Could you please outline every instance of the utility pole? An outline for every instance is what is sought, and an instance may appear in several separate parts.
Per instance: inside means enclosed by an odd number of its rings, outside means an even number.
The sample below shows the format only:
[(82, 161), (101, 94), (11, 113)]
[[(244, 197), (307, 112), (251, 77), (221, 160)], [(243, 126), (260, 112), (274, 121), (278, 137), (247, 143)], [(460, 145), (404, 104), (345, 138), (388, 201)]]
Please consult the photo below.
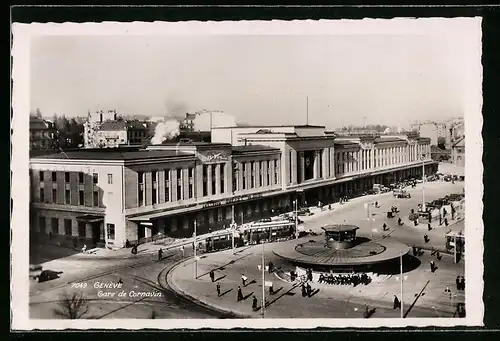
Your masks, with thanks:
[(194, 224), (194, 240), (193, 244), (194, 260), (194, 278), (197, 279), (197, 257), (196, 253), (197, 243), (196, 244), (197, 238), (197, 222), (195, 219)]
[(404, 318), (404, 308), (403, 289), (403, 280), (404, 282), (403, 273), (403, 256), (401, 252), (400, 259), (400, 277), (401, 281), (400, 286), (400, 294), (401, 300), (400, 298), (401, 307), (400, 314), (401, 318)]
[(232, 222), (231, 226), (232, 238), (232, 252), (234, 256), (235, 248), (235, 243), (234, 238), (235, 228), (236, 222), (235, 224), (234, 209), (234, 205), (232, 205)]
[(264, 244), (262, 241), (262, 303), (261, 312), (262, 318), (264, 318), (265, 302), (265, 268), (264, 249)]
[(294, 202), (295, 206), (295, 236), (297, 240), (298, 238), (298, 207), (298, 203), (296, 198)]
[(426, 211), (425, 194), (425, 154), (422, 154), (421, 158), (422, 162), (422, 211), (424, 212)]

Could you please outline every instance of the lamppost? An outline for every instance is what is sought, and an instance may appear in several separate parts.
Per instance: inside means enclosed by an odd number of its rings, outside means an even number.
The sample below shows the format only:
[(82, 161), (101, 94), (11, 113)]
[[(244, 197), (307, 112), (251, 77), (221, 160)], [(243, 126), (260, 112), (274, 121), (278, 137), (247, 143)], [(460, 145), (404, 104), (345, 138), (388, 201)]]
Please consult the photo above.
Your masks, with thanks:
[(297, 199), (294, 200), (294, 204), (295, 226), (295, 236), (297, 240), (298, 238), (298, 204)]
[(426, 211), (425, 194), (425, 154), (423, 154), (421, 155), (422, 165), (422, 211), (424, 212)]
[(262, 266), (261, 264), (262, 270), (262, 303), (261, 314), (262, 318), (264, 318), (265, 310), (265, 270), (264, 247), (264, 242), (262, 242)]
[(197, 239), (197, 222), (195, 219), (194, 224), (194, 240), (193, 244), (194, 262), (194, 278), (197, 279), (197, 257), (196, 253), (197, 243), (196, 245)]

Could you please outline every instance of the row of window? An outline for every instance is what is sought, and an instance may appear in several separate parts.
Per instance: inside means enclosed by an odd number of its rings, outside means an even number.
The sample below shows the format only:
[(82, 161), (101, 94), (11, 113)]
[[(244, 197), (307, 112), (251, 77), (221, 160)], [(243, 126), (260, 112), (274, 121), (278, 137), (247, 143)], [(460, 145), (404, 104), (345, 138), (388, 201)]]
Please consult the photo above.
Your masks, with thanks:
[[(203, 165), (203, 196), (213, 195), (217, 195), (217, 169), (219, 169), (219, 189), (220, 193), (225, 193), (225, 177), (224, 164), (215, 165), (217, 164), (213, 164), (211, 165)], [(209, 174), (210, 178), (211, 190), (209, 194)]]
[[(176, 196), (177, 200), (190, 199), (194, 197), (194, 168), (190, 167), (188, 170), (188, 198), (184, 198), (183, 171), (179, 168), (174, 170), (176, 173), (177, 182), (174, 187), (172, 184), (171, 173), (172, 170), (168, 169), (162, 171), (164, 175), (164, 182), (163, 186), (164, 196), (164, 202), (172, 201), (171, 190), (176, 190)], [(158, 182), (158, 175), (160, 171), (154, 170), (151, 173), (152, 182), (151, 195), (151, 204), (156, 205), (159, 201), (159, 194), (161, 189)], [(145, 204), (146, 184), (144, 176), (145, 172), (138, 172), (138, 206), (144, 206)]]
[[(242, 162), (242, 170), (241, 168), (242, 176), (242, 182), (241, 184), (242, 188), (239, 188), (239, 183), (238, 179), (240, 170), (236, 170), (235, 174), (233, 178), (233, 191), (243, 190), (250, 189), (267, 186), (278, 184), (280, 176), (279, 171), (278, 160), (277, 159), (270, 161), (260, 161)], [(272, 177), (272, 168), (270, 167), (274, 164), (274, 177)], [(258, 184), (257, 181), (257, 175), (258, 177)], [(250, 173), (250, 176), (247, 175)]]
[[(50, 231), (47, 231), (47, 218), (43, 216), (39, 216), (39, 229), (41, 233), (46, 233), (59, 234), (59, 218), (50, 218), (51, 226)], [(69, 236), (73, 236), (72, 225), (72, 219), (63, 219), (64, 235)], [(77, 236), (82, 238), (86, 238), (86, 222), (78, 221)], [(115, 225), (107, 223), (106, 226), (106, 231), (108, 240), (115, 240)]]
[[(93, 198), (92, 203), (94, 207), (99, 207), (99, 194), (98, 190), (93, 190)], [(71, 192), (70, 188), (65, 190), (64, 204), (71, 205)], [(84, 190), (78, 190), (79, 196), (78, 205), (85, 206), (85, 194)], [(57, 189), (53, 188), (52, 191), (51, 203), (58, 204), (58, 193)], [(45, 188), (39, 188), (39, 201), (43, 203), (46, 202), (45, 192)]]
[[(78, 175), (78, 181), (81, 185), (85, 183), (85, 177), (83, 172), (79, 172)], [(94, 173), (92, 174), (93, 184), (98, 184), (99, 180), (99, 178), (98, 173)], [(57, 176), (58, 172), (51, 171), (51, 181), (53, 182), (57, 182)], [(45, 171), (39, 171), (39, 176), (40, 182), (44, 182), (45, 180)], [(64, 172), (65, 183), (70, 183), (70, 172)], [(112, 184), (113, 182), (113, 174), (107, 174), (108, 184)]]

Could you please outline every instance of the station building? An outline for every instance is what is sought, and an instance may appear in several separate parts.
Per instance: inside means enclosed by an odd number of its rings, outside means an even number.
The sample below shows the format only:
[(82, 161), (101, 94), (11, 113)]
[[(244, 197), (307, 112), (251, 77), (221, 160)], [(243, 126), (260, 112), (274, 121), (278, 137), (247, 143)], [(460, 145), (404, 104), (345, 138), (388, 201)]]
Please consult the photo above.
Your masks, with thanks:
[(336, 201), (341, 197), (360, 195), (377, 183), (386, 184), (406, 178), (421, 177), (423, 166), (427, 175), (437, 171), (437, 163), (430, 159), (430, 140), (414, 133), (390, 136), (342, 136), (326, 131), (324, 126), (303, 126), (213, 127), (211, 142), (175, 143), (137, 147), (98, 149), (86, 149), (32, 157), (30, 161), (31, 201), (30, 224), (32, 233), (90, 245), (122, 248), (126, 242), (146, 242), (157, 236), (187, 237), (192, 235), (195, 223), (199, 234), (227, 227), (233, 219), (240, 224), (279, 212), (292, 211), (294, 199), (301, 205), (313, 206), (319, 201), (325, 204)]

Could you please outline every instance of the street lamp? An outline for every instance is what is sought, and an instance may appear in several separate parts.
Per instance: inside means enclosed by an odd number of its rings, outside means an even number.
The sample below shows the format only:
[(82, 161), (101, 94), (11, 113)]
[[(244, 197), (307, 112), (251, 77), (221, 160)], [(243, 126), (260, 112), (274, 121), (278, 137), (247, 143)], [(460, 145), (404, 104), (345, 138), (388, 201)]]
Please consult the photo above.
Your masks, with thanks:
[(296, 198), (294, 201), (295, 221), (295, 236), (297, 240), (298, 238), (298, 203)]
[(262, 306), (261, 310), (262, 318), (264, 318), (265, 302), (265, 269), (264, 248), (264, 244), (262, 241)]
[(234, 256), (235, 250), (235, 244), (234, 235), (236, 228), (236, 226), (234, 214), (234, 204), (232, 207), (232, 221), (231, 226), (232, 244), (232, 252)]
[(424, 212), (426, 211), (425, 194), (425, 154), (423, 154), (421, 155), (422, 165), (422, 211)]
[(196, 245), (197, 237), (197, 222), (195, 219), (194, 224), (194, 240), (193, 244), (194, 262), (194, 278), (197, 279), (197, 258), (196, 251), (197, 243)]

